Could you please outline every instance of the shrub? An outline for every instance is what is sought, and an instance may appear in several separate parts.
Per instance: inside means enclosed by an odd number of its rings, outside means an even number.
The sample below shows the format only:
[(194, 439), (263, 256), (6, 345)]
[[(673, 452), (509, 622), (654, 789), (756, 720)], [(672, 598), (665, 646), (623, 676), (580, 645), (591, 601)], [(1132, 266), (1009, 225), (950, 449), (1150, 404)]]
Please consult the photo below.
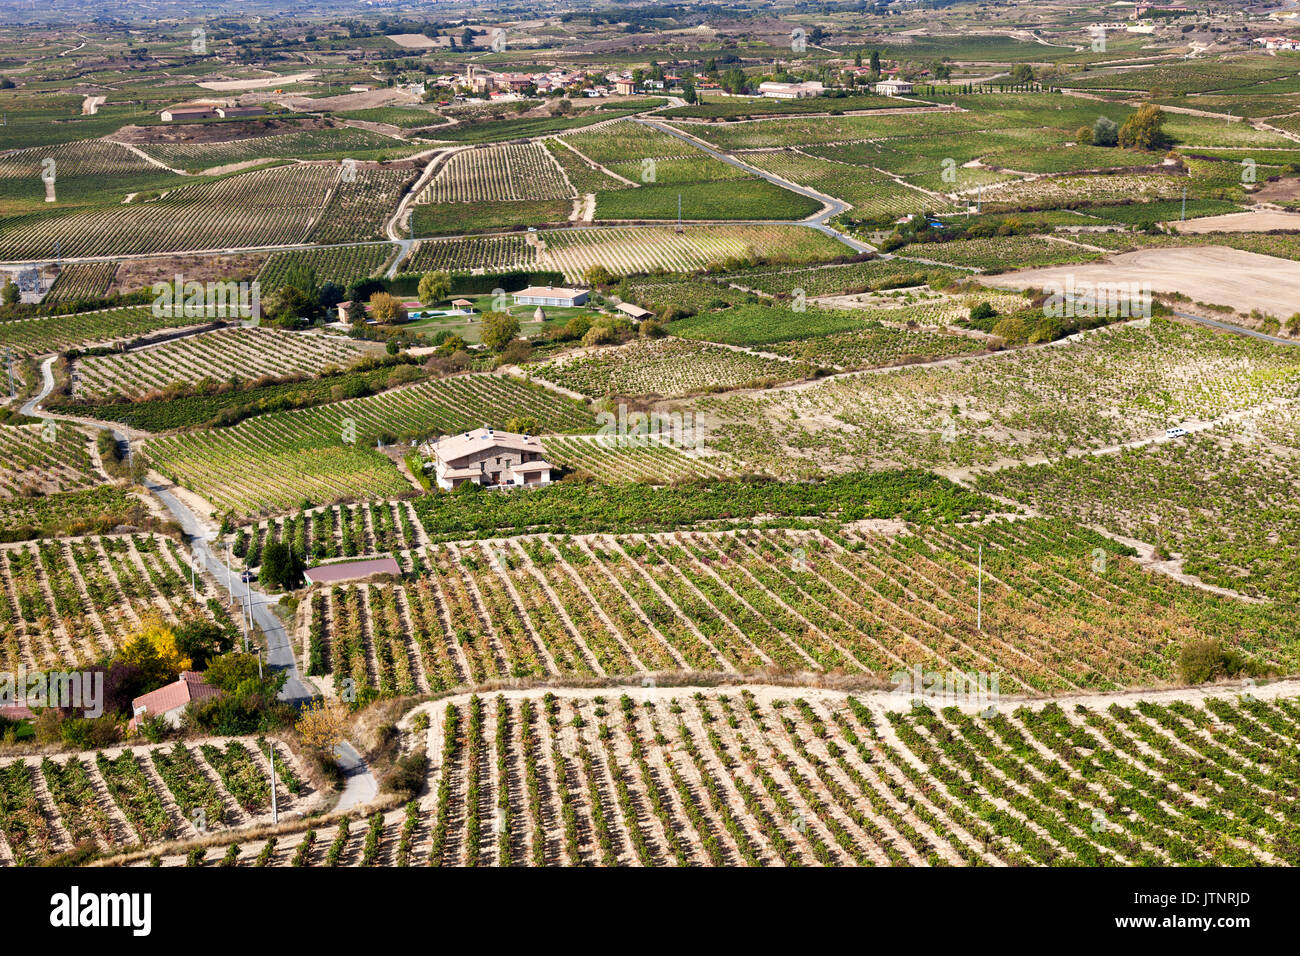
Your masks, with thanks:
[(1188, 642), (1183, 648), (1179, 663), (1182, 680), (1188, 684), (1201, 684), (1216, 680), (1236, 677), (1256, 672), (1256, 666), (1247, 656), (1235, 650), (1223, 648), (1216, 639), (1196, 639)]

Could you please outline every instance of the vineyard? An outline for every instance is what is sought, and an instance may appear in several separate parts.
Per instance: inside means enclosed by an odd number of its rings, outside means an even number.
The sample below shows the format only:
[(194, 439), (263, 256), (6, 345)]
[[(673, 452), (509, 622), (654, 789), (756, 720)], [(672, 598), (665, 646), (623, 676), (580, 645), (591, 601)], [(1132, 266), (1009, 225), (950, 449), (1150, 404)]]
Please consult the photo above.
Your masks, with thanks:
[(50, 422), (43, 424), (18, 426), (0, 425), (0, 499), (21, 496), (36, 497), (42, 494), (91, 487), (102, 480), (90, 456), (90, 441), (85, 433), (70, 424)]
[(464, 150), (453, 153), (419, 197), (421, 203), (451, 203), (562, 199), (575, 194), (562, 169), (543, 146), (537, 143), (525, 143)]
[(0, 763), (0, 866), (39, 865), (79, 847), (89, 846), (104, 854), (142, 849), (168, 841), (191, 839), (268, 824), (271, 820), (271, 751), (274, 747), (278, 812), (302, 813), (320, 800), (303, 778), (301, 767), (287, 746), (264, 738), (221, 737), (157, 747), (129, 747), (93, 753), (11, 758)]
[(1028, 866), (1295, 865), (1296, 820), (1289, 793), (1296, 785), (1300, 710), (1294, 697), (1269, 694), (1263, 700), (1226, 691), (1185, 701), (1131, 699), (1113, 707), (1003, 704), (976, 715), (953, 709), (914, 708), (878, 695), (743, 686), (736, 688), (642, 688), (463, 695), (417, 708), (430, 718), (428, 731), (411, 732), (433, 762), (427, 795), (396, 810), (286, 828), (273, 837), (167, 856), (161, 865), (330, 866)]
[(281, 286), (292, 270), (306, 268), (318, 284), (333, 283), (344, 290), (354, 282), (377, 274), (393, 255), (393, 246), (386, 244), (370, 244), (273, 253), (267, 260), (258, 274), (258, 280), (262, 294), (269, 294)]
[(114, 262), (95, 262), (91, 263), (73, 263), (61, 267), (54, 283), (42, 298), (42, 304), (51, 305), (92, 299), (107, 295), (117, 272), (118, 264)]
[(118, 400), (137, 398), (176, 385), (191, 387), (201, 382), (251, 381), (265, 377), (279, 378), (294, 375), (315, 375), (327, 368), (344, 368), (375, 352), (374, 347), (339, 336), (316, 333), (298, 333), (269, 328), (253, 327), (220, 330), (186, 337), (132, 351), (80, 359), (75, 363), (72, 378), (74, 398)]
[(412, 168), (359, 166), (352, 182), (346, 181), (336, 164), (313, 164), (262, 169), (171, 190), (157, 199), (56, 216), (35, 214), (13, 217), (0, 229), (0, 258), (21, 260), (47, 258), (57, 253), (66, 257), (91, 257), (313, 242), (328, 243), (380, 238), (384, 218), (395, 205), (403, 186), (416, 175)]
[(551, 392), (492, 374), (454, 377), (392, 390), (371, 397), (332, 403), (317, 408), (265, 414), (228, 428), (153, 439), (145, 445), (145, 453), (159, 471), (199, 494), (223, 511), (230, 510), (242, 515), (279, 512), (355, 498), (394, 497), (414, 489), (387, 457), (374, 449), (378, 441), (388, 444), (449, 434), (522, 415), (536, 416), (545, 432), (576, 432), (593, 428), (591, 416), (582, 406)]
[(658, 485), (727, 476), (735, 471), (726, 457), (709, 454), (707, 450), (683, 449), (668, 441), (650, 439), (625, 441), (596, 437), (552, 437), (547, 440), (548, 456), (553, 463), (571, 468), (579, 475), (589, 475), (599, 481), (614, 483), (634, 481)]
[(500, 272), (538, 267), (537, 246), (521, 235), (501, 235), (438, 240), (420, 240), (413, 254), (403, 265), (406, 270), (418, 272), (438, 271), (455, 272), (468, 272), (479, 269), (489, 272)]
[(1180, 556), (1182, 569), (1213, 584), (1260, 597), (1294, 601), (1300, 593), (1300, 581), (1294, 557), (1300, 547), (1300, 519), (1294, 493), (1295, 469), (1300, 457), (1300, 435), (1294, 402), (1256, 410), (1206, 431), (1189, 435), (1176, 442), (1155, 444), (1106, 456), (1084, 456), (1052, 464), (1008, 469), (980, 478), (981, 487), (1050, 513), (1065, 515), (1130, 537), (1158, 543)]
[(947, 201), (900, 184), (880, 170), (829, 161), (798, 151), (781, 150), (769, 152), (745, 152), (742, 159), (747, 163), (788, 180), (846, 201), (852, 205), (856, 214), (865, 217), (900, 215), (927, 210), (940, 213), (949, 207)]
[(193, 172), (262, 159), (396, 159), (418, 151), (420, 147), (365, 130), (349, 128), (305, 130), (219, 142), (141, 144), (139, 148), (152, 158), (168, 166)]
[(145, 620), (159, 618), (174, 623), (192, 615), (206, 616), (234, 631), (235, 627), (214, 583), (201, 575), (196, 580), (197, 593), (191, 592), (189, 559), (169, 537), (137, 534), (54, 539), (0, 547), (0, 632), (3, 636), (0, 654), (3, 669), (92, 665), (113, 654), (123, 638), (137, 630)]
[(679, 232), (669, 227), (615, 227), (541, 233), (544, 249), (539, 259), (541, 266), (561, 271), (572, 280), (578, 280), (591, 265), (599, 264), (620, 275), (660, 271), (688, 272), (716, 266), (730, 259), (744, 260), (761, 256), (778, 261), (805, 263), (843, 255), (846, 247), (816, 231), (796, 226), (768, 225), (696, 225)]
[(242, 527), (235, 533), (231, 546), (231, 554), (249, 568), (260, 566), (262, 550), (268, 542), (279, 541), (290, 545), (299, 553), (316, 561), (408, 551), (427, 541), (418, 518), (407, 501), (390, 501), (316, 508)]
[[(348, 678), (386, 694), (439, 689), (503, 678), (554, 675), (610, 676), (665, 671), (842, 671), (883, 675), (912, 667), (998, 673), (1003, 692), (1103, 690), (1174, 682), (1183, 642), (1202, 635), (1239, 649), (1268, 669), (1290, 673), (1300, 652), (1294, 638), (1297, 609), (1257, 605), (1224, 620), (1217, 599), (1141, 569), (1114, 542), (1065, 522), (1021, 521), (975, 526), (913, 527), (904, 532), (760, 531), (654, 533), (642, 535), (546, 536), (430, 546), (412, 555), (413, 577), (405, 583), (314, 590), (298, 609), (301, 651), (307, 672)], [(983, 627), (978, 629), (974, 607), (978, 545), (983, 549)]]
[(604, 349), (575, 358), (564, 358), (529, 369), (532, 375), (592, 397), (621, 395), (636, 396), (679, 396), (702, 392), (763, 386), (810, 377), (815, 369), (800, 362), (784, 361), (718, 346), (672, 338), (655, 340), (641, 340), (618, 348)]
[(201, 317), (159, 316), (148, 306), (111, 309), (60, 316), (18, 319), (0, 322), (0, 347), (11, 349), (16, 356), (33, 356), (134, 338), (157, 330), (200, 324), (211, 320)]
[[(910, 466), (960, 468), (1067, 454), (1074, 449), (1103, 448), (1164, 433), (1171, 423), (1203, 421), (1300, 395), (1300, 366), (1289, 350), (1276, 350), (1262, 343), (1156, 319), (1146, 329), (1130, 326), (1095, 330), (1063, 345), (1020, 350), (982, 359), (965, 359), (941, 368), (896, 369), (886, 374), (851, 376), (781, 392), (701, 398), (695, 405), (708, 424), (711, 445), (753, 467), (778, 468), (781, 475), (809, 472), (808, 449), (815, 449), (818, 468), (835, 459), (855, 468), (870, 460), (884, 467)], [(834, 430), (802, 424), (833, 418), (838, 424)], [(779, 310), (773, 310), (773, 335), (779, 335)], [(1117, 366), (1127, 370), (1121, 378), (1112, 373)]]

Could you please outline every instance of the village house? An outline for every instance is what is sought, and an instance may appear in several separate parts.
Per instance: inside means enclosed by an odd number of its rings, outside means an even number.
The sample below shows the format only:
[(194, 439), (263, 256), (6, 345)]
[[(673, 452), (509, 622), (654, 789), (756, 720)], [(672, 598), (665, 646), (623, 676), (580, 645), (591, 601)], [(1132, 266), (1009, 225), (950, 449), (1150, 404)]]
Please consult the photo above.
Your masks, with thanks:
[(890, 79), (876, 83), (874, 87), (874, 92), (880, 95), (891, 96), (895, 96), (913, 93), (914, 87), (912, 83), (908, 81), (897, 79)]
[(630, 95), (636, 93), (636, 83), (631, 79), (625, 79), (621, 78), (614, 81), (614, 87), (616, 92), (620, 95)]
[(587, 302), (590, 293), (586, 290), (578, 290), (550, 287), (530, 287), (514, 293), (514, 300), (516, 305), (532, 305), (556, 307), (572, 307), (579, 306)]
[(452, 490), (467, 481), (487, 488), (517, 486), (538, 486), (550, 484), (553, 467), (546, 459), (546, 451), (538, 437), (495, 430), (486, 426), (479, 430), (461, 435), (441, 438), (428, 447), (434, 459), (437, 485), (444, 490)]
[(132, 718), (128, 725), (133, 731), (144, 716), (162, 717), (172, 727), (179, 727), (184, 710), (191, 702), (208, 700), (223, 695), (221, 690), (207, 683), (200, 672), (186, 671), (181, 673), (178, 680), (134, 699), (132, 703)]

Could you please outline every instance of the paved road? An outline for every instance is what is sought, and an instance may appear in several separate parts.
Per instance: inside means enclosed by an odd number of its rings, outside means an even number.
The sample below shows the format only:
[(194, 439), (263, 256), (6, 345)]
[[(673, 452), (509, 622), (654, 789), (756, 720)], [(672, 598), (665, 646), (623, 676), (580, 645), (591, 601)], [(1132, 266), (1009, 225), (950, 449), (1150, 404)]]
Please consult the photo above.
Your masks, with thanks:
[[(202, 566), (210, 572), (220, 587), (226, 588), (241, 606), (251, 598), (252, 613), (255, 623), (265, 632), (267, 643), (267, 662), (270, 667), (287, 671), (288, 676), (280, 698), (291, 702), (305, 700), (317, 695), (300, 678), (293, 648), (283, 625), (270, 608), (270, 598), (242, 581), (239, 573), (226, 565), (209, 547), (208, 535), (215, 530), (209, 526), (164, 485), (153, 481), (146, 481), (144, 486), (176, 519), (183, 529), (192, 552), (197, 554)], [(41, 363), (43, 382), (41, 391), (21, 407), (22, 415), (52, 417), (40, 412), (40, 405), (55, 387), (51, 368), (57, 356), (51, 356)], [(110, 430), (109, 424), (77, 419), (79, 423)], [(111, 430), (119, 442), (128, 442), (127, 436), (116, 429)]]
[(1210, 327), (1262, 340), (1274, 344), (1289, 346), (1300, 346), (1300, 340), (1282, 338), (1270, 335), (1252, 329), (1226, 323), (1196, 315), (1175, 311), (1173, 315)]
[[(817, 230), (859, 252), (875, 251), (873, 247), (830, 227), (826, 222), (852, 208), (849, 204), (832, 196), (818, 192), (743, 162), (710, 146), (699, 139), (663, 123), (637, 117), (636, 121), (672, 136), (717, 159), (788, 190), (820, 202), (824, 207), (821, 212), (797, 223)], [(761, 224), (760, 220), (753, 224)]]
[(346, 742), (337, 746), (335, 753), (337, 761), (344, 773), (344, 785), (334, 811), (345, 811), (355, 806), (368, 803), (378, 795), (378, 784), (364, 759), (350, 743)]

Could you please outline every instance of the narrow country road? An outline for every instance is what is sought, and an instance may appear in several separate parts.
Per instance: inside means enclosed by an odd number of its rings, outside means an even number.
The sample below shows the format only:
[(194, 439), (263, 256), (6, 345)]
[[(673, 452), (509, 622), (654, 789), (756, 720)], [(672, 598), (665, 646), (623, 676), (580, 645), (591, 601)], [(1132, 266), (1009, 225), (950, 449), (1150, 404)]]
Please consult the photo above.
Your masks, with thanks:
[[(220, 586), (226, 587), (235, 602), (251, 601), (253, 619), (266, 635), (268, 666), (288, 672), (288, 678), (280, 695), (281, 699), (291, 702), (299, 702), (318, 695), (300, 679), (293, 648), (286, 630), (271, 608), (269, 597), (242, 581), (241, 575), (218, 558), (209, 547), (209, 537), (216, 531), (209, 526), (163, 484), (147, 479), (143, 485), (175, 518), (181, 526), (192, 552)], [(21, 406), (22, 415), (52, 419), (60, 417), (41, 412), (41, 404), (54, 388), (52, 365), (58, 356), (50, 356), (41, 363), (43, 380), (40, 392)], [(127, 436), (106, 423), (75, 419), (78, 423), (111, 430), (119, 442), (127, 442)]]
[(346, 742), (337, 746), (335, 753), (337, 761), (344, 773), (344, 785), (334, 811), (343, 811), (371, 802), (378, 794), (378, 784), (364, 759), (350, 743)]

